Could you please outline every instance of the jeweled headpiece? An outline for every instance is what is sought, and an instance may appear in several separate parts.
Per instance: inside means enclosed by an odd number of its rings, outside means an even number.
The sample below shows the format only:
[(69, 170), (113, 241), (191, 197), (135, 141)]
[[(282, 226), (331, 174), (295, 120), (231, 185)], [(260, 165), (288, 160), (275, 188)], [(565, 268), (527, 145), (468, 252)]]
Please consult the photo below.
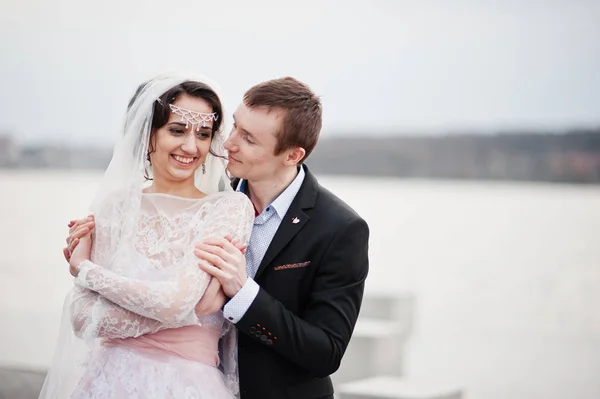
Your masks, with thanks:
[(218, 117), (217, 113), (202, 113), (194, 111), (171, 104), (168, 104), (171, 110), (175, 115), (181, 116), (181, 122), (186, 121), (186, 129), (191, 124), (193, 129), (194, 125), (198, 125), (196, 129), (198, 132), (200, 129), (200, 123), (202, 123), (202, 127), (206, 127), (206, 123), (209, 121), (217, 121)]

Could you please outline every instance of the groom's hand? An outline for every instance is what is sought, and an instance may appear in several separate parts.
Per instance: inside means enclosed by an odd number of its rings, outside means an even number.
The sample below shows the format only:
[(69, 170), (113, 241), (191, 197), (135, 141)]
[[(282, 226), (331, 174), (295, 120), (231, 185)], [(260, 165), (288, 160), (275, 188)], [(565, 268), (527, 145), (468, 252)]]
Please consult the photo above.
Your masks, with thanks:
[(70, 221), (68, 225), (69, 229), (69, 235), (66, 240), (67, 247), (63, 248), (63, 254), (66, 260), (69, 262), (73, 253), (73, 252), (79, 243), (79, 240), (95, 228), (95, 220), (93, 215), (89, 215), (89, 216), (83, 219), (75, 220)]
[(196, 256), (204, 262), (199, 262), (199, 267), (203, 270), (219, 280), (226, 296), (231, 298), (237, 294), (247, 280), (246, 265), (244, 254), (246, 248), (245, 244), (240, 245), (226, 238), (212, 237), (207, 237), (197, 244), (194, 252)]

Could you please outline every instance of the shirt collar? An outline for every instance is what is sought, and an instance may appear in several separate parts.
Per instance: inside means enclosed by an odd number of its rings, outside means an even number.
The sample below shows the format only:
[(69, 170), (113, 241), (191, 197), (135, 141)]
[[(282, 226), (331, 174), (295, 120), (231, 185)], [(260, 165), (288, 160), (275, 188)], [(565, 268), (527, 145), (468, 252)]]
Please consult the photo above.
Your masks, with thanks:
[[(292, 182), (288, 186), (268, 207), (273, 207), (280, 218), (284, 217), (295, 197), (299, 191), (305, 176), (304, 168), (300, 165), (298, 174)], [(235, 191), (240, 191), (247, 194), (246, 192), (247, 188), (247, 181), (241, 178)]]

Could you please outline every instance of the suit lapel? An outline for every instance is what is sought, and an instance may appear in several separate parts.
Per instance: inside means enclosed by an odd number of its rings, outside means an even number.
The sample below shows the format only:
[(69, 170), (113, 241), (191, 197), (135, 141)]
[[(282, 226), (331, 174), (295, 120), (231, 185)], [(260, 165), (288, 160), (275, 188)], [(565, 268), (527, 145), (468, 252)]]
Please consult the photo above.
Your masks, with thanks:
[(318, 184), (315, 177), (309, 171), (307, 167), (303, 165), (305, 172), (304, 180), (300, 189), (282, 220), (280, 225), (264, 256), (254, 278), (258, 279), (264, 270), (303, 227), (308, 222), (310, 218), (303, 210), (312, 208), (315, 202), (318, 189)]
[[(267, 266), (275, 257), (303, 227), (307, 223), (309, 218), (303, 211), (298, 208), (293, 209), (291, 206), (280, 225), (263, 258), (255, 276), (257, 280)], [(300, 222), (293, 223), (292, 219), (297, 218)]]

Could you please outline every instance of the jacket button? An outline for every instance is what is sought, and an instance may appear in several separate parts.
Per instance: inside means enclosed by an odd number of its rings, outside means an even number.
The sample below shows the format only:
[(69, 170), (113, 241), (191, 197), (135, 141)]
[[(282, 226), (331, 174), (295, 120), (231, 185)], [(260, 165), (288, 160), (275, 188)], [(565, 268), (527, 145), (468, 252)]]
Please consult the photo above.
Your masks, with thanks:
[(262, 341), (267, 341), (267, 336), (266, 335), (262, 335), (261, 338)]
[(253, 333), (257, 332), (256, 331), (256, 328), (253, 326), (250, 327), (250, 332)]
[(274, 342), (270, 339), (267, 339), (266, 344), (268, 345), (272, 345), (273, 343)]
[(257, 337), (261, 337), (262, 335), (263, 334), (259, 331), (256, 331), (255, 336)]

